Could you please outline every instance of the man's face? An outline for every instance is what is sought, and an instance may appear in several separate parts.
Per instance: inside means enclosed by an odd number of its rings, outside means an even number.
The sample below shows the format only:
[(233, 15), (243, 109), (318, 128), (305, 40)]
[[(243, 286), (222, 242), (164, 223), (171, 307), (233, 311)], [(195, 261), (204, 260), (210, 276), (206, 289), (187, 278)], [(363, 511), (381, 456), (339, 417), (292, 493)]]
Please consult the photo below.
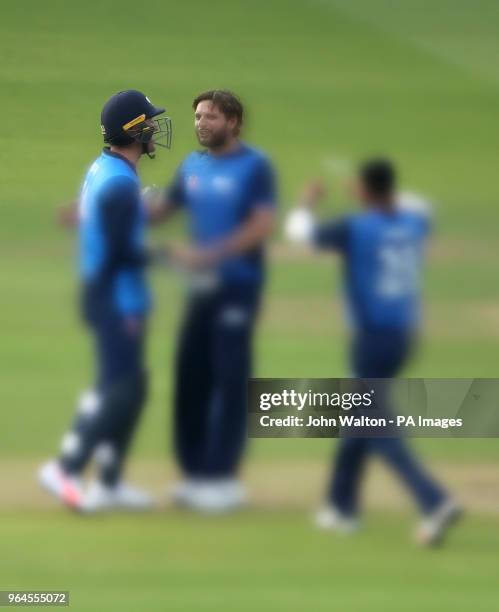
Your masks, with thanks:
[[(151, 139), (146, 145), (147, 153), (150, 154), (154, 153), (156, 148), (155, 145), (153, 138), (151, 138)], [(144, 123), (149, 127), (153, 129), (154, 130), (156, 126), (156, 125), (153, 119), (146, 119)]]
[[(130, 130), (130, 135), (137, 141), (133, 144), (136, 146), (140, 146), (142, 153), (154, 154), (155, 150), (155, 144), (153, 140), (154, 134), (156, 127), (156, 122), (152, 119), (145, 119), (143, 123), (138, 126), (135, 131)], [(146, 141), (146, 135), (144, 131), (145, 127), (149, 127), (151, 131), (146, 134), (150, 139)]]
[(198, 140), (201, 145), (210, 149), (216, 149), (222, 147), (233, 134), (238, 122), (235, 118), (227, 118), (219, 108), (210, 100), (200, 101), (195, 110), (195, 129)]

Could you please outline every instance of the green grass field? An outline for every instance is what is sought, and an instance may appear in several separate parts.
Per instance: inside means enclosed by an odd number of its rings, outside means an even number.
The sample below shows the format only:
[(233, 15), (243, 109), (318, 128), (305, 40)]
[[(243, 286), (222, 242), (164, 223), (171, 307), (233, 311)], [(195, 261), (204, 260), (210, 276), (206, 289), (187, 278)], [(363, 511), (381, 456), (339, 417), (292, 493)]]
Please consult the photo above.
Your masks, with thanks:
[[(418, 440), (419, 449), (467, 500), (469, 515), (443, 550), (430, 553), (414, 549), (407, 534), (414, 518), (407, 505), (385, 504), (378, 490), (363, 533), (355, 540), (324, 536), (310, 528), (307, 514), (321, 490), (316, 470), (323, 470), (332, 450), (325, 440), (264, 440), (252, 445), (250, 462), (257, 498), (263, 500), (271, 477), (277, 480), (271, 503), (223, 520), (192, 517), (167, 509), (147, 517), (106, 517), (88, 521), (59, 511), (36, 490), (32, 471), (37, 462), (53, 453), (71, 413), (77, 392), (88, 385), (91, 375), (90, 345), (76, 320), (72, 238), (53, 223), (57, 206), (75, 195), (84, 170), (99, 149), (99, 111), (105, 99), (116, 90), (136, 86), (167, 107), (175, 125), (174, 148), (141, 168), (145, 183), (165, 184), (184, 155), (195, 146), (190, 102), (199, 91), (213, 87), (232, 87), (249, 105), (247, 139), (271, 153), (279, 169), (283, 211), (307, 178), (320, 175), (331, 183), (333, 195), (324, 214), (346, 208), (336, 169), (370, 153), (391, 154), (401, 166), (403, 187), (429, 195), (436, 204), (437, 233), (428, 266), (426, 328), (420, 353), (408, 374), (435, 377), (496, 376), (499, 345), (499, 285), (497, 281), (499, 198), (497, 163), (499, 83), (499, 4), (493, 0), (264, 0), (135, 4), (129, 0), (72, 2), (22, 0), (4, 7), (0, 21), (2, 145), (0, 161), (2, 222), (0, 232), (2, 299), (0, 471), (3, 483), (0, 507), (0, 589), (70, 589), (75, 610), (302, 610), (493, 610), (499, 594), (495, 568), (499, 559), (499, 484), (495, 469), (499, 464), (497, 440)], [(256, 347), (258, 376), (315, 377), (345, 375), (345, 340), (337, 293), (338, 270), (335, 263), (294, 253), (277, 239), (271, 253), (269, 285)], [(159, 490), (171, 477), (169, 438), (172, 351), (181, 304), (181, 286), (175, 279), (157, 274), (153, 280), (157, 298), (149, 355), (153, 379), (152, 398), (131, 460), (154, 470), (150, 482)], [(165, 241), (183, 231), (179, 223), (156, 232), (155, 239)]]

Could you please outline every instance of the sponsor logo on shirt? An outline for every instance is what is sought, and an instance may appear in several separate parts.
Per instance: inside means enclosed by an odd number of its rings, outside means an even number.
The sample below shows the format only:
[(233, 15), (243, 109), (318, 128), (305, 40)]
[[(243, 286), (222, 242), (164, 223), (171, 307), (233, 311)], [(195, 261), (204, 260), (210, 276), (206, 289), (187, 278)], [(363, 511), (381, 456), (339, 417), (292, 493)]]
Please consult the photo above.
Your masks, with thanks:
[(212, 185), (215, 190), (221, 193), (230, 193), (234, 188), (234, 182), (232, 178), (225, 176), (219, 176), (214, 177), (212, 181)]

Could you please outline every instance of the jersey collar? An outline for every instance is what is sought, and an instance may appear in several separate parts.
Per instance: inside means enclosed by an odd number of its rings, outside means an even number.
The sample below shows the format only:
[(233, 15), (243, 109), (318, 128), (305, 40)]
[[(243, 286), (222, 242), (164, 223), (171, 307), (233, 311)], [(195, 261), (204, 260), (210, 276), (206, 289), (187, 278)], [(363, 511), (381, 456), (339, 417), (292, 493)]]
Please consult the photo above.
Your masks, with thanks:
[(212, 159), (218, 160), (219, 159), (226, 159), (239, 156), (246, 151), (247, 147), (242, 141), (238, 141), (238, 146), (232, 150), (228, 152), (221, 154), (215, 154), (211, 153), (208, 149), (205, 150), (207, 155)]
[(118, 153), (113, 151), (108, 147), (104, 147), (103, 149), (103, 153), (107, 156), (113, 157), (121, 160), (127, 164), (133, 171), (136, 175), (137, 174), (137, 170), (135, 166), (125, 157)]

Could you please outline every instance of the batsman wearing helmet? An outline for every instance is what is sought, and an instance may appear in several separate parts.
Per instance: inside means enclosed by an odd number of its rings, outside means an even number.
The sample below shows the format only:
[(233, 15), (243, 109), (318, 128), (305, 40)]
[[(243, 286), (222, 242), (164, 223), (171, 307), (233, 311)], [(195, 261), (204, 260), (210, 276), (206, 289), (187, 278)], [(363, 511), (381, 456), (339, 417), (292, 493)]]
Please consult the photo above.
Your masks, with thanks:
[[(82, 313), (94, 339), (96, 362), (95, 387), (81, 397), (75, 419), (68, 433), (64, 436), (59, 458), (42, 465), (39, 476), (41, 485), (67, 506), (84, 512), (115, 508), (141, 509), (150, 505), (150, 498), (144, 493), (125, 484), (121, 478), (125, 456), (147, 395), (147, 379), (144, 363), (144, 347), (148, 314), (151, 302), (144, 268), (160, 253), (147, 250), (145, 243), (145, 219), (137, 167), (142, 155), (154, 157), (155, 145), (169, 147), (171, 140), (171, 120), (167, 117), (160, 117), (166, 109), (154, 106), (144, 94), (133, 89), (114, 94), (104, 106), (101, 116), (101, 128), (106, 146), (88, 170), (79, 198), (78, 223)], [(96, 459), (99, 477), (84, 490), (80, 478), (82, 472), (92, 458)]]

